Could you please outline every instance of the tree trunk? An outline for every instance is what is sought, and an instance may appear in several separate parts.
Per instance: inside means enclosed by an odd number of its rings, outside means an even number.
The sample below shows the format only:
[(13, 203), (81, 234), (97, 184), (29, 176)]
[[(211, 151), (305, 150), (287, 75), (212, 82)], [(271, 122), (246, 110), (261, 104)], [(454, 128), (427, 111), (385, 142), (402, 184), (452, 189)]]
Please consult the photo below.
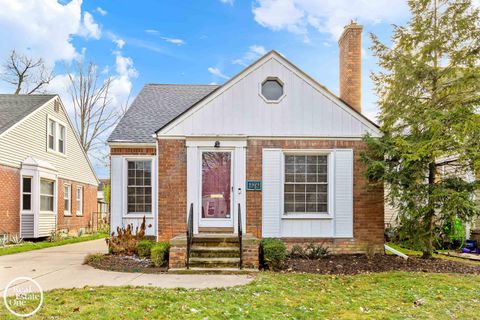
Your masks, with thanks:
[(429, 198), (428, 202), (429, 210), (426, 216), (425, 227), (426, 227), (425, 234), (425, 243), (422, 258), (427, 259), (431, 258), (433, 253), (434, 238), (435, 214), (435, 210), (432, 201), (431, 196), (433, 188), (434, 188), (436, 172), (436, 166), (435, 161), (431, 161), (433, 162), (429, 164), (429, 172), (428, 181), (429, 189), (428, 194), (429, 192)]

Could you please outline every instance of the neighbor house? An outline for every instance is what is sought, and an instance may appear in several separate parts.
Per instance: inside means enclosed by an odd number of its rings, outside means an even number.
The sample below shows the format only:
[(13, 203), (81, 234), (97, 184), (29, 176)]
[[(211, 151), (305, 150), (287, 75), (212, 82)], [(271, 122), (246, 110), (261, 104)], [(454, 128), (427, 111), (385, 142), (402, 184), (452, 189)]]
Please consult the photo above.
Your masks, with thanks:
[[(368, 186), (362, 174), (363, 166), (359, 156), (365, 147), (362, 135), (380, 136), (379, 128), (361, 113), (361, 26), (354, 23), (346, 26), (339, 41), (340, 61), (340, 97), (335, 95), (276, 51), (269, 52), (222, 85), (146, 84), (109, 138), (111, 157), (111, 230), (131, 224), (135, 229), (146, 218), (147, 235), (171, 242), (170, 267), (199, 266), (258, 266), (258, 239), (269, 237), (284, 239), (288, 246), (316, 242), (325, 244), (335, 252), (359, 252), (369, 248), (382, 249), (384, 240), (384, 211), (383, 188)], [(187, 235), (187, 230), (193, 230), (193, 240)], [(242, 240), (242, 251), (237, 250)]]
[(58, 230), (73, 234), (89, 230), (93, 225), (97, 202), (97, 189), (98, 181), (86, 154), (74, 130), (60, 98), (56, 95), (20, 95), (0, 94), (0, 234), (18, 234), (23, 238), (34, 238), (45, 237)]

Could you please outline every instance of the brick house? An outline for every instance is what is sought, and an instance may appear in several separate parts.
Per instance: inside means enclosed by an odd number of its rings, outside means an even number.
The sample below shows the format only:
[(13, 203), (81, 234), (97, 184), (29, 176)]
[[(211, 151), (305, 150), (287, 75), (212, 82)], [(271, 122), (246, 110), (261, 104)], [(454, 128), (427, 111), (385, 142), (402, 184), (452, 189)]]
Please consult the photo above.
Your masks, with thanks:
[(54, 230), (62, 230), (71, 234), (76, 234), (81, 230), (88, 230), (93, 224), (93, 214), (96, 210), (98, 181), (91, 165), (81, 145), (60, 99), (57, 95), (20, 95), (0, 94), (0, 234), (18, 234), (23, 238), (37, 238), (49, 236)]
[[(228, 253), (241, 230), (243, 235), (243, 265), (253, 267), (258, 266), (258, 239), (265, 237), (281, 238), (289, 245), (314, 241), (326, 243), (334, 252), (358, 252), (370, 245), (378, 249), (383, 246), (384, 212), (383, 189), (368, 188), (362, 174), (360, 155), (364, 145), (361, 139), (364, 134), (380, 135), (378, 127), (361, 114), (361, 26), (353, 23), (346, 27), (339, 41), (340, 53), (340, 97), (336, 96), (277, 52), (269, 52), (221, 86), (211, 85), (188, 85), (146, 84), (109, 138), (111, 154), (111, 230), (131, 223), (135, 227), (146, 217), (148, 235), (171, 242), (170, 267), (183, 268), (187, 260), (191, 266), (205, 267), (211, 265), (236, 266), (239, 256)], [(205, 254), (214, 239), (224, 244), (224, 260), (208, 261), (212, 254)], [(190, 225), (193, 230), (193, 248), (188, 253), (186, 232)]]

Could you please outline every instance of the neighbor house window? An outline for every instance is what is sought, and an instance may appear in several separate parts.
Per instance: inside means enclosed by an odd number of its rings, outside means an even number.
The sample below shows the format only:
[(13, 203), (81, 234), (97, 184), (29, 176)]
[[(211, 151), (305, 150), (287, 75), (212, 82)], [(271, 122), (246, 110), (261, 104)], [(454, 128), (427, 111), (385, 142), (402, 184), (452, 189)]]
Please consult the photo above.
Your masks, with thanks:
[(54, 182), (50, 180), (42, 179), (41, 178), (40, 185), (40, 210), (43, 211), (49, 211), (53, 212), (54, 210)]
[(55, 151), (56, 129), (56, 122), (51, 119), (49, 119), (48, 122), (48, 148)]
[(128, 183), (127, 188), (128, 200), (127, 207), (128, 213), (152, 213), (152, 164), (150, 160), (133, 160), (128, 162)]
[(66, 127), (53, 119), (49, 118), (48, 121), (48, 140), (47, 142), (48, 146), (48, 150), (60, 153), (65, 154), (66, 136)]
[(22, 180), (22, 210), (26, 211), (30, 211), (31, 210), (32, 190), (32, 178), (30, 177), (23, 177)]
[(328, 155), (299, 155), (285, 154), (285, 161), (284, 198), (284, 210), (285, 214), (294, 213), (308, 214), (313, 213), (328, 213)]
[(64, 214), (66, 215), (70, 215), (71, 213), (71, 186), (69, 185), (64, 185)]
[(83, 213), (83, 187), (77, 187), (76, 192), (76, 214), (78, 215), (82, 215)]
[(61, 125), (59, 125), (59, 132), (58, 147), (58, 151), (61, 153), (65, 153), (65, 126)]

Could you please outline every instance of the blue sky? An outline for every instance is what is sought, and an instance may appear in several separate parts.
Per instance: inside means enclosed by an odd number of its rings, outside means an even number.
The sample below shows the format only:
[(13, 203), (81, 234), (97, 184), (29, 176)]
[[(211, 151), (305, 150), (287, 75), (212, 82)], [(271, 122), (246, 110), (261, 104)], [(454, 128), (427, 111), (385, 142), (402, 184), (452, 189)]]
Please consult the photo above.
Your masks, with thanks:
[[(275, 49), (332, 91), (338, 94), (338, 56), (337, 39), (344, 25), (354, 18), (364, 26), (363, 59), (363, 113), (373, 119), (377, 111), (369, 73), (376, 70), (376, 58), (371, 55), (368, 33), (372, 32), (388, 43), (392, 29), (391, 24), (403, 24), (409, 18), (405, 0), (263, 0), (141, 1), (118, 0), (114, 1), (74, 0), (70, 1), (42, 0), (0, 0), (0, 36), (2, 40), (0, 55), (3, 60), (12, 48), (35, 57), (42, 57), (49, 65), (54, 66), (57, 75), (48, 90), (59, 93), (66, 106), (70, 104), (66, 88), (66, 72), (75, 60), (93, 61), (105, 75), (111, 75), (114, 79), (112, 93), (115, 97), (113, 108), (125, 102), (130, 95), (130, 103), (145, 83), (222, 83), (259, 57), (262, 53)], [(104, 177), (109, 171), (99, 163), (94, 162), (99, 176)], [(3, 83), (0, 87), (0, 92), (8, 92), (12, 89)]]

